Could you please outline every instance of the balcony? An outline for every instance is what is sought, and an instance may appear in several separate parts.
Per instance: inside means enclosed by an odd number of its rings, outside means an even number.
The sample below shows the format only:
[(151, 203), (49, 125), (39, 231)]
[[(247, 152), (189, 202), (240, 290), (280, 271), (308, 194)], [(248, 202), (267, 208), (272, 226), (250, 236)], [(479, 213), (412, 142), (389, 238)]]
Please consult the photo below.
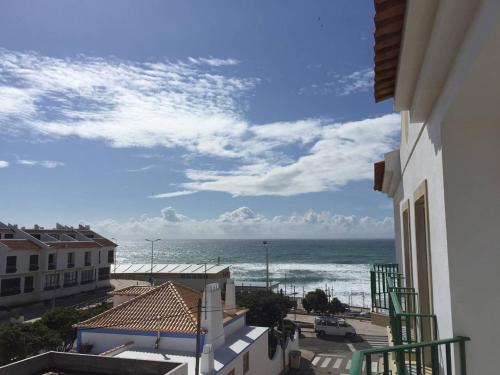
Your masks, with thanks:
[(34, 291), (34, 288), (32, 287), (26, 287), (28, 288), (24, 288), (24, 293), (30, 293)]
[(64, 282), (63, 286), (64, 288), (68, 287), (72, 287), (78, 285), (78, 282), (76, 281), (67, 281), (69, 282)]
[(85, 261), (84, 266), (86, 267), (91, 266), (91, 262), (90, 261), (86, 262), (88, 261)]
[(0, 296), (7, 296), (16, 295), (21, 293), (21, 291), (19, 287), (14, 287), (16, 288), (3, 288), (0, 293)]
[(49, 264), (48, 265), (48, 270), (54, 270), (56, 269), (56, 265), (55, 263), (51, 263)]
[(60, 285), (46, 285), (44, 288), (45, 291), (59, 289), (60, 287)]
[(6, 268), (6, 273), (15, 273), (17, 272), (17, 268), (14, 264), (14, 266), (7, 265)]
[(29, 267), (29, 271), (35, 271), (39, 270), (39, 265), (37, 264), (30, 264)]
[[(466, 337), (456, 337), (440, 340), (438, 339), (437, 316), (433, 314), (425, 314), (418, 311), (419, 303), (418, 294), (414, 288), (405, 287), (404, 276), (399, 273), (398, 264), (375, 264), (370, 271), (371, 279), (372, 313), (383, 315), (387, 315), (391, 342), (389, 347), (362, 350), (354, 352), (352, 360), (351, 375), (371, 374), (376, 372), (377, 374), (418, 375), (438, 375), (445, 367), (447, 375), (457, 374), (452, 363), (460, 370), (459, 374), (465, 374), (465, 342), (471, 340)], [(372, 370), (372, 359), (376, 359), (378, 363), (378, 371)], [(452, 361), (451, 355), (452, 351), (458, 354), (458, 360)]]
[(75, 264), (73, 263), (68, 263), (67, 266), (67, 268), (74, 268), (75, 266)]

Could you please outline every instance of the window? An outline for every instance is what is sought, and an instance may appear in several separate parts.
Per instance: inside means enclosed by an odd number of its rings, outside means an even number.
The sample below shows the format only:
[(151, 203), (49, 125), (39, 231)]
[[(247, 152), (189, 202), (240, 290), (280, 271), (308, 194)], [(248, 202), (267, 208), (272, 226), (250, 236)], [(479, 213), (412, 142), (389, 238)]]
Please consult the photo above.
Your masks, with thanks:
[(67, 268), (73, 268), (75, 266), (74, 261), (74, 252), (73, 254), (72, 252), (67, 254)]
[(101, 251), (99, 251), (98, 256), (98, 263), (101, 264)]
[(251, 353), (247, 352), (245, 352), (243, 358), (243, 372), (244, 374), (248, 372), (250, 368), (250, 363), (249, 354)]
[(109, 250), (108, 253), (108, 263), (112, 264), (113, 262), (114, 264), (114, 252), (113, 250)]
[(98, 279), (101, 280), (106, 280), (110, 278), (110, 267), (102, 267), (104, 268), (99, 268), (99, 274)]
[(15, 256), (7, 256), (6, 263), (6, 273), (15, 273), (17, 270), (16, 265), (17, 261), (17, 257)]
[(84, 258), (84, 265), (86, 266), (90, 266), (91, 264), (91, 253), (92, 252), (88, 251), (86, 253), (85, 251)]
[(21, 278), (11, 278), (9, 279), (4, 279), (1, 281), (0, 290), (0, 296), (7, 296), (19, 294), (21, 292), (20, 287)]
[(13, 233), (8, 233), (4, 234), (4, 239), (13, 239), (14, 237)]
[(45, 284), (44, 288), (45, 290), (49, 290), (59, 288), (59, 274), (50, 274), (45, 276)]
[(52, 253), (48, 255), (48, 269), (51, 270), (56, 269), (56, 254), (54, 253)]
[(26, 276), (25, 278), (24, 289), (24, 293), (29, 293), (33, 291), (34, 289), (34, 277), (32, 276)]
[(38, 260), (38, 255), (30, 255), (29, 262), (29, 270), (31, 271), (35, 271), (39, 269)]
[(235, 369), (234, 368), (230, 370), (227, 374), (228, 375), (235, 375)]
[(94, 281), (94, 270), (92, 269), (88, 270), (85, 270), (81, 271), (81, 284), (85, 284), (90, 283)]
[(63, 286), (65, 287), (69, 287), (74, 286), (78, 284), (77, 277), (77, 271), (73, 271), (71, 272), (65, 272), (64, 275), (64, 282)]

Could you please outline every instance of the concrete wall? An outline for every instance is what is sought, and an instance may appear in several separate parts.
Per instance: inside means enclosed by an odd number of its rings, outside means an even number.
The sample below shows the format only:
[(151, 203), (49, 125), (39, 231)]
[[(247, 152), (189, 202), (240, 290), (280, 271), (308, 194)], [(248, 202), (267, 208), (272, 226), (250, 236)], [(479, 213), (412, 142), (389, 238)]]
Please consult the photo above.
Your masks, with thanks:
[[(103, 329), (94, 329), (92, 330), (79, 330), (78, 343), (85, 344), (93, 344), (92, 354), (99, 354), (111, 349), (125, 344), (132, 341), (136, 347), (155, 349), (156, 335), (152, 334), (122, 331), (115, 330), (115, 331)], [(196, 348), (196, 341), (194, 336), (186, 335), (162, 334), (159, 345), (159, 350), (169, 350), (195, 352)], [(204, 340), (202, 335), (202, 342)]]

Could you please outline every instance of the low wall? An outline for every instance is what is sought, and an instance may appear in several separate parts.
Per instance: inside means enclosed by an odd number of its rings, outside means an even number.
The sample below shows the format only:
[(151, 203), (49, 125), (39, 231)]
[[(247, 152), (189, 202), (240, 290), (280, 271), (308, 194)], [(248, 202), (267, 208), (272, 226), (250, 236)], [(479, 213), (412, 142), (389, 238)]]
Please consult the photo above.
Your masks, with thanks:
[(178, 363), (118, 358), (103, 357), (92, 355), (52, 352), (41, 354), (24, 360), (0, 367), (0, 375), (29, 375), (41, 373), (47, 371), (75, 372), (80, 373), (114, 375), (156, 375), (160, 374), (183, 375), (187, 375), (187, 366)]

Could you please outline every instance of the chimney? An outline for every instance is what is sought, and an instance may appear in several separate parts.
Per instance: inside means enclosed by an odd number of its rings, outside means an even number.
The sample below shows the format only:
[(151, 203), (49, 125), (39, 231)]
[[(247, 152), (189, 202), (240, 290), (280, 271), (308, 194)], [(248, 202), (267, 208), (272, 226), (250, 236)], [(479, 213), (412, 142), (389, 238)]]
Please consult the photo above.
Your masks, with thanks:
[(201, 357), (201, 361), (200, 370), (202, 374), (212, 374), (214, 371), (214, 353), (213, 348), (211, 344), (208, 344), (204, 345), (203, 350)]
[(40, 228), (38, 224), (35, 224), (34, 227), (35, 230), (39, 230)]
[(218, 283), (212, 283), (207, 285), (206, 285), (202, 300), (202, 317), (201, 325), (207, 332), (205, 335), (205, 343), (212, 344), (214, 350), (216, 350), (225, 343), (225, 335), (223, 325), (223, 314), (220, 288)]
[(226, 283), (225, 300), (225, 309), (228, 314), (235, 314), (236, 310), (235, 291), (235, 287), (234, 280), (230, 278), (231, 279), (228, 279)]

